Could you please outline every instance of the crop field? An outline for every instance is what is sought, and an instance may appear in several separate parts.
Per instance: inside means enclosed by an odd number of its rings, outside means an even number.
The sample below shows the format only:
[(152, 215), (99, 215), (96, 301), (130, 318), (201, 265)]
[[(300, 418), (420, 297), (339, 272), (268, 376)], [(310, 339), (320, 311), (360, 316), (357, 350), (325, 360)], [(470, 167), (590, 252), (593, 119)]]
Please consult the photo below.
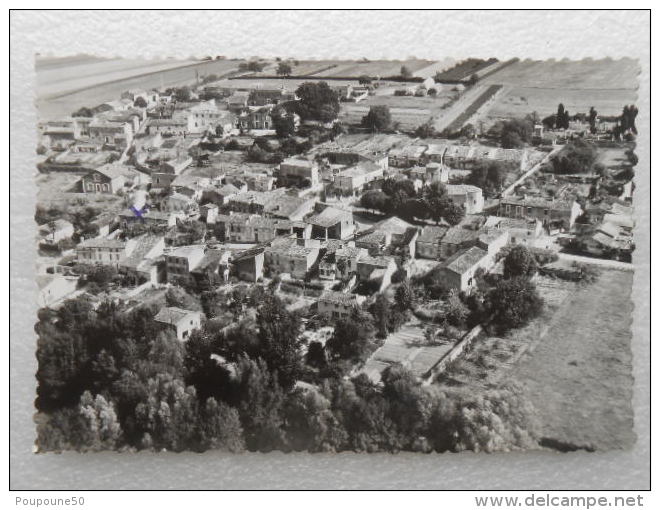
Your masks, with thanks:
[(484, 79), (481, 83), (488, 84), (503, 84), (506, 89), (486, 114), (492, 119), (499, 118), (521, 117), (534, 111), (543, 117), (556, 112), (558, 104), (562, 102), (570, 113), (587, 112), (592, 105), (602, 115), (618, 115), (625, 104), (635, 103), (637, 99), (639, 65), (632, 59), (616, 59), (574, 61), (562, 60), (534, 61), (528, 60), (516, 62), (501, 69)]
[(444, 80), (448, 80), (452, 82), (469, 79), (472, 75), (489, 67), (497, 63), (495, 59), (486, 60), (470, 58), (460, 62), (454, 66), (442, 72), (439, 77), (441, 81)]
[(543, 437), (574, 447), (602, 450), (629, 446), (634, 441), (632, 399), (631, 317), (632, 305), (630, 298), (633, 273), (628, 271), (605, 270), (597, 282), (586, 286), (540, 277), (537, 286), (546, 303), (546, 309), (541, 317), (528, 325), (503, 337), (484, 337), (469, 355), (455, 364), (440, 382), (441, 385), (480, 388), (497, 386), (508, 380), (519, 380), (539, 415)]
[(447, 90), (442, 92), (434, 98), (430, 97), (420, 97), (385, 95), (375, 95), (357, 103), (342, 103), (341, 107), (340, 118), (343, 122), (350, 124), (359, 124), (363, 116), (368, 113), (370, 106), (385, 105), (389, 107), (393, 122), (399, 122), (401, 130), (411, 130), (427, 122), (433, 117), (439, 114), (452, 100), (459, 93)]
[(362, 61), (338, 62), (336, 67), (319, 72), (314, 75), (316, 77), (358, 77), (362, 75), (386, 77), (391, 76), (398, 76), (402, 66), (406, 66), (413, 74), (417, 71), (428, 67), (434, 63), (434, 61), (424, 60), (406, 60), (402, 61), (391, 60), (387, 61)]
[(66, 116), (83, 106), (92, 107), (107, 101), (118, 99), (122, 92), (131, 89), (147, 89), (180, 86), (194, 83), (197, 71), (200, 77), (210, 74), (225, 75), (237, 69), (240, 62), (229, 60), (222, 60), (199, 62), (187, 61), (105, 60), (101, 62), (89, 62), (72, 66), (63, 64), (53, 67), (53, 65), (37, 65), (37, 96), (36, 105), (41, 119), (50, 119)]

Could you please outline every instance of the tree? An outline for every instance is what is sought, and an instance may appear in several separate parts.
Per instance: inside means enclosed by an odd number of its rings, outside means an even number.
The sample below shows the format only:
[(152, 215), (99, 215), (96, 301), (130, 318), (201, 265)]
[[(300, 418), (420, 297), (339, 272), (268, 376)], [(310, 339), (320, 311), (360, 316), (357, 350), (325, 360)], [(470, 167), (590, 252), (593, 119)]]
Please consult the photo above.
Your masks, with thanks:
[(535, 274), (537, 270), (537, 264), (534, 256), (526, 246), (520, 244), (513, 247), (504, 259), (504, 277), (508, 278), (525, 277), (529, 278)]
[(366, 75), (360, 75), (358, 78), (358, 80), (359, 84), (364, 85), (368, 85), (372, 83), (372, 80), (370, 76)]
[(555, 127), (558, 129), (568, 129), (569, 125), (570, 116), (567, 110), (565, 110), (564, 106), (561, 102), (558, 106), (557, 113), (555, 117)]
[(300, 338), (301, 326), (299, 315), (288, 311), (283, 301), (273, 294), (265, 294), (263, 303), (259, 308), (257, 314), (257, 325), (260, 348), (260, 355), (273, 373), (277, 374), (278, 381), (283, 389), (288, 390), (292, 387), (301, 374), (302, 362), (300, 348), (302, 342)]
[(525, 143), (529, 143), (531, 141), (533, 132), (533, 125), (529, 120), (521, 119), (513, 119), (502, 122), (500, 128), (500, 143), (503, 148), (518, 148), (523, 147)]
[(211, 397), (206, 400), (200, 419), (201, 424), (202, 446), (203, 450), (210, 449), (215, 449), (226, 450), (234, 453), (239, 452), (245, 449), (245, 443), (243, 437), (243, 431), (238, 413), (236, 409), (229, 406), (223, 402), (218, 403), (214, 398)]
[(508, 279), (501, 280), (488, 295), (489, 309), (494, 323), (503, 331), (522, 326), (542, 312), (543, 300), (539, 295), (533, 282), (525, 277), (515, 277)]
[(598, 116), (598, 114), (594, 107), (592, 106), (589, 111), (588, 120), (590, 127), (590, 131), (593, 135), (597, 131), (596, 124)]
[(135, 100), (133, 106), (139, 108), (146, 108), (148, 105), (146, 101), (143, 96), (138, 96)]
[(278, 76), (290, 76), (292, 73), (292, 66), (287, 62), (280, 62), (277, 67), (277, 71), (276, 71)]
[(396, 303), (402, 310), (406, 310), (411, 308), (413, 304), (414, 300), (414, 292), (409, 279), (405, 279), (399, 286), (396, 290), (395, 295), (395, 299)]
[(401, 78), (405, 79), (409, 79), (412, 77), (412, 73), (408, 67), (404, 65), (405, 66), (402, 66), (400, 70), (400, 74)]
[(90, 118), (94, 116), (94, 115), (91, 109), (86, 107), (82, 107), (78, 110), (76, 111), (71, 115), (74, 117), (86, 117)]
[(298, 87), (296, 94), (299, 99), (295, 104), (298, 115), (304, 120), (318, 120), (324, 122), (329, 122), (336, 119), (340, 108), (338, 95), (332, 90), (326, 82), (305, 82)]
[(284, 108), (273, 108), (271, 112), (271, 117), (277, 136), (281, 138), (285, 138), (295, 134), (295, 120), (292, 114), (288, 113)]
[(326, 348), (332, 358), (337, 359), (348, 360), (356, 362), (363, 360), (369, 354), (372, 343), (374, 331), (369, 318), (362, 311), (355, 309), (349, 317), (336, 321), (333, 333), (326, 343)]
[(292, 449), (296, 451), (306, 450), (312, 452), (328, 451), (332, 452), (343, 449), (347, 434), (333, 413), (330, 401), (318, 392), (313, 390), (296, 390), (287, 397), (284, 410), (288, 442)]
[(392, 120), (389, 107), (385, 105), (376, 105), (370, 107), (368, 114), (362, 118), (362, 125), (370, 129), (374, 132), (378, 132), (387, 130), (390, 127)]
[(456, 289), (450, 289), (447, 301), (446, 318), (450, 325), (457, 326), (463, 325), (469, 313), (469, 309), (467, 307), (461, 300)]
[(236, 365), (236, 393), (239, 397), (239, 402), (237, 407), (244, 432), (245, 441), (248, 449), (252, 451), (268, 451), (280, 448), (285, 445), (284, 421), (282, 410), (284, 399), (284, 394), (275, 375), (271, 373), (263, 360), (253, 360), (247, 357), (241, 357)]
[(181, 102), (188, 102), (192, 99), (192, 94), (191, 90), (189, 86), (179, 87), (174, 89), (174, 97), (176, 101)]
[(638, 110), (636, 106), (632, 105), (624, 106), (622, 114), (620, 118), (620, 126), (623, 133), (631, 132), (632, 133), (637, 134), (637, 129), (635, 125), (635, 121), (638, 114)]
[(534, 448), (538, 447), (540, 427), (535, 409), (519, 385), (509, 383), (499, 388), (477, 392), (466, 392), (458, 390), (451, 390), (437, 399), (430, 420), (429, 431), (431, 441), (436, 451), (459, 451), (468, 450), (478, 452), (508, 451)]
[(388, 202), (389, 198), (384, 192), (376, 190), (369, 190), (362, 195), (360, 199), (360, 205), (367, 209), (375, 210), (384, 211)]
[(121, 439), (122, 431), (113, 405), (100, 395), (93, 396), (88, 390), (81, 397), (79, 407), (79, 412), (82, 418), (82, 430), (81, 445), (83, 449), (100, 450), (115, 449)]
[(461, 222), (465, 215), (465, 210), (460, 206), (448, 199), (443, 202), (443, 206), (441, 208), (441, 214), (444, 219), (452, 226), (456, 225)]
[(324, 368), (327, 364), (327, 358), (326, 351), (323, 344), (317, 341), (310, 342), (306, 356), (306, 363), (310, 366), (319, 369)]

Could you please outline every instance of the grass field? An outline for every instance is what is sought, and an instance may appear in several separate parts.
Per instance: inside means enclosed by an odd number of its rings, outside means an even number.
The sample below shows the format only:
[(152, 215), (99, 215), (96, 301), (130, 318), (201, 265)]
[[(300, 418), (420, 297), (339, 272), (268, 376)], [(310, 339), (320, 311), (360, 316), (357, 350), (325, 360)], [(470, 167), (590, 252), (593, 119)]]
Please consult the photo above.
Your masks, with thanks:
[(631, 446), (634, 441), (632, 399), (631, 317), (633, 306), (630, 298), (633, 272), (609, 270), (604, 272), (597, 282), (576, 292), (554, 317), (546, 335), (533, 352), (528, 352), (509, 375), (522, 383), (540, 415), (544, 437), (555, 439), (563, 443), (590, 447), (601, 450)]
[(37, 203), (46, 208), (53, 206), (70, 209), (88, 206), (93, 206), (107, 212), (114, 211), (118, 212), (124, 208), (124, 199), (118, 195), (96, 194), (81, 193), (80, 185), (81, 174), (65, 172), (52, 172), (45, 174), (40, 174), (36, 177), (37, 193)]
[(490, 336), (481, 338), (469, 355), (455, 363), (439, 382), (443, 386), (463, 386), (475, 390), (498, 386), (508, 380), (519, 380), (537, 410), (543, 437), (560, 444), (599, 450), (628, 447), (634, 440), (632, 407), (631, 340), (630, 324), (632, 309), (630, 297), (633, 272), (605, 270), (596, 283), (582, 287), (572, 283), (539, 278), (537, 286), (546, 303), (543, 316), (524, 327), (503, 337)]

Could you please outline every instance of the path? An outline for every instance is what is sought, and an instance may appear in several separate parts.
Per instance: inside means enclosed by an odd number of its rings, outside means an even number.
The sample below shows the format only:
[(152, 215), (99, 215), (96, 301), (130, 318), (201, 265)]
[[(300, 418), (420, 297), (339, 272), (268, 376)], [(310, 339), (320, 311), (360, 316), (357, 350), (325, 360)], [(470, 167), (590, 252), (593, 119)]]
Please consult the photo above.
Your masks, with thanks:
[(542, 166), (545, 163), (555, 154), (562, 149), (563, 146), (557, 146), (542, 159), (521, 176), (502, 192), (503, 197), (507, 196), (512, 193), (517, 186), (523, 182), (529, 177), (538, 171)]
[(585, 264), (590, 264), (615, 269), (627, 271), (634, 271), (634, 265), (630, 263), (616, 260), (591, 257), (559, 252), (558, 255), (560, 260), (573, 261)]

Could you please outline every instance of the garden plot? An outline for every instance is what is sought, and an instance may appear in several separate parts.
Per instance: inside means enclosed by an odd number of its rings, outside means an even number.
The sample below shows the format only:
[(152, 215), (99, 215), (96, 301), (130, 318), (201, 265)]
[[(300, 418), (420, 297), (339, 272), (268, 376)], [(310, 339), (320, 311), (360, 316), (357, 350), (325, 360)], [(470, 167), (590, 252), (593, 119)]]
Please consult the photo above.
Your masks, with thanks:
[(375, 383), (379, 383), (383, 371), (390, 366), (399, 363), (411, 370), (415, 376), (422, 377), (441, 359), (448, 353), (455, 344), (454, 340), (438, 340), (431, 343), (425, 339), (424, 325), (420, 323), (409, 323), (396, 332), (387, 337), (384, 344), (372, 354), (361, 371), (368, 375)]
[(435, 116), (440, 114), (453, 100), (459, 93), (448, 90), (435, 97), (421, 97), (382, 95), (378, 94), (370, 97), (358, 103), (341, 103), (340, 119), (346, 123), (355, 125), (360, 124), (362, 118), (368, 113), (371, 106), (382, 105), (389, 107), (393, 123), (399, 123), (399, 128), (403, 130), (412, 130), (426, 123)]

